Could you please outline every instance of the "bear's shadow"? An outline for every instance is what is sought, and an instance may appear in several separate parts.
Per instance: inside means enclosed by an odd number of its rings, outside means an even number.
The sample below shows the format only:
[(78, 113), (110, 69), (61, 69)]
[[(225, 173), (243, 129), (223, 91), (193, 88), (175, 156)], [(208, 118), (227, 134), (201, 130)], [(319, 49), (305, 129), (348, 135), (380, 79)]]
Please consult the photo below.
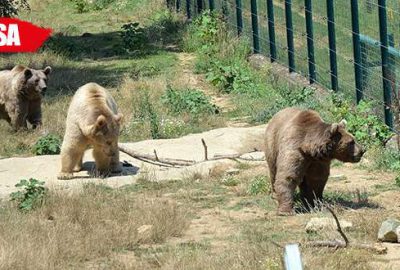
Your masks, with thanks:
[[(100, 177), (106, 179), (117, 177), (133, 175), (137, 175), (140, 168), (131, 164), (130, 162), (124, 161), (125, 162), (120, 162), (122, 167), (122, 172), (116, 173), (112, 173), (109, 175), (105, 177)], [(97, 178), (100, 176), (96, 174), (95, 169), (95, 162), (93, 161), (87, 161), (82, 164), (82, 167), (81, 171), (87, 171), (89, 175), (90, 178)]]

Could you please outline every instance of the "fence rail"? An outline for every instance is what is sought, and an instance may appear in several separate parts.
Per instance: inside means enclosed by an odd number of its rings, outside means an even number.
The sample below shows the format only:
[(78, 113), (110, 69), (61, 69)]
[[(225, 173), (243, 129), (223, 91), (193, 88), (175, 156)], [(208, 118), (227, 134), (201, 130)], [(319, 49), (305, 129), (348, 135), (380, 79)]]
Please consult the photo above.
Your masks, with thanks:
[[(359, 103), (363, 99), (373, 102), (377, 105), (376, 113), (380, 115), (391, 129), (397, 133), (400, 127), (394, 127), (393, 120), (393, 100), (399, 103), (400, 75), (400, 0), (329, 0), (323, 1), (297, 0), (185, 0), (186, 15), (188, 19), (196, 16), (206, 9), (222, 12), (226, 17), (227, 25), (239, 35), (246, 36), (251, 40), (254, 53), (261, 53), (270, 57), (271, 62), (278, 62), (288, 67), (288, 72), (296, 72), (308, 77), (310, 84), (317, 83), (336, 92), (342, 92), (349, 97), (355, 97), (355, 102)], [(177, 11), (183, 11), (181, 0), (176, 0)]]

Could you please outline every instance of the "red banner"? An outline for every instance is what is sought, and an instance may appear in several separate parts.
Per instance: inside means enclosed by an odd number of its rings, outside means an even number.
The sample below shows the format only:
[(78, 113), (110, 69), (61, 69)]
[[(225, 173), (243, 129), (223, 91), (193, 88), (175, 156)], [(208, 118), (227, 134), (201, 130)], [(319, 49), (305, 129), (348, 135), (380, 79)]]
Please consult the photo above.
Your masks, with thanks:
[(38, 50), (42, 45), (49, 37), (52, 31), (51, 29), (47, 29), (36, 26), (29, 22), (28, 22), (13, 18), (0, 18), (0, 52), (34, 52)]

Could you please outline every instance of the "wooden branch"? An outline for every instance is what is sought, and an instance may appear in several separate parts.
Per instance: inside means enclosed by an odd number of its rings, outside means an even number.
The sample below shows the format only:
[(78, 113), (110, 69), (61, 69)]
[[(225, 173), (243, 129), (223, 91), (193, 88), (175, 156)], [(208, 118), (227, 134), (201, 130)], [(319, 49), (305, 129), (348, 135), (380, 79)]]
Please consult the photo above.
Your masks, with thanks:
[(204, 139), (203, 138), (201, 139), (204, 149), (205, 160), (208, 160), (208, 151), (207, 146)]
[(157, 162), (158, 161), (159, 163), (159, 159), (156, 151), (154, 148), (154, 154)]
[[(244, 154), (231, 154), (225, 155), (217, 154), (212, 158), (208, 158), (208, 150), (205, 151), (206, 156), (207, 160), (200, 161), (180, 159), (168, 158), (162, 158), (158, 156), (156, 151), (154, 149), (153, 154), (154, 155), (138, 153), (134, 151), (123, 145), (119, 144), (118, 146), (120, 151), (132, 157), (140, 160), (146, 162), (156, 165), (168, 167), (181, 167), (190, 166), (209, 161), (213, 161), (225, 159), (238, 159), (250, 161), (261, 161), (264, 159), (244, 158), (240, 156)], [(204, 142), (203, 147), (205, 144), (205, 149), (208, 149)]]
[(336, 248), (334, 249), (341, 248), (345, 248), (349, 247), (358, 249), (362, 249), (370, 251), (379, 254), (384, 254), (387, 252), (387, 248), (385, 246), (378, 244), (360, 244), (356, 243), (346, 244), (346, 242), (339, 240), (334, 240), (328, 241), (330, 240), (327, 240), (323, 241), (313, 241), (305, 243), (304, 246), (315, 247), (321, 247)]
[(337, 226), (337, 230), (340, 234), (344, 240), (345, 244), (345, 248), (349, 243), (349, 241), (347, 237), (343, 231), (341, 227), (340, 223), (336, 215), (331, 207), (327, 205), (326, 207), (329, 212), (331, 213), (335, 220)]

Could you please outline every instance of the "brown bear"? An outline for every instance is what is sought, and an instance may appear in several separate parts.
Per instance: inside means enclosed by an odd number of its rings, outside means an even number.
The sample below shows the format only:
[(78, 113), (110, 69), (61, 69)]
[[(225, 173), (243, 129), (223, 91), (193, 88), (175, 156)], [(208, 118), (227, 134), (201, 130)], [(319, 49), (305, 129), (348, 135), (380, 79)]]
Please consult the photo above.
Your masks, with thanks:
[(300, 188), (300, 195), (303, 203), (307, 209), (314, 206), (314, 200), (321, 200), (324, 188), (330, 172), (330, 163), (334, 158), (343, 162), (350, 162), (354, 163), (360, 161), (364, 152), (361, 146), (356, 143), (354, 137), (346, 131), (344, 122), (329, 124), (324, 122), (321, 118), (318, 113), (312, 110), (302, 110), (294, 107), (284, 109), (272, 117), (267, 126), (265, 136), (265, 156), (269, 167), (272, 190), (276, 195), (278, 202), (278, 214), (283, 215), (294, 214), (293, 210), (294, 202), (294, 193), (297, 186)]
[(41, 103), (47, 89), (47, 84), (48, 76), (51, 72), (51, 68), (47, 67), (43, 70), (37, 70), (18, 65), (11, 70), (0, 71), (0, 119), (4, 119), (9, 122), (14, 130), (17, 130), (23, 128), (27, 128), (27, 120), (34, 128), (42, 124)]
[(89, 146), (93, 146), (93, 156), (95, 160), (97, 173), (102, 176), (106, 176), (111, 172), (121, 172), (119, 160), (118, 139), (122, 114), (118, 112), (117, 106), (113, 98), (106, 89), (95, 83), (88, 83), (77, 90), (70, 104), (67, 117), (65, 134), (61, 149), (61, 171), (58, 176), (58, 179), (69, 179), (73, 178), (73, 172), (81, 171), (82, 165), (82, 158), (85, 151)]

